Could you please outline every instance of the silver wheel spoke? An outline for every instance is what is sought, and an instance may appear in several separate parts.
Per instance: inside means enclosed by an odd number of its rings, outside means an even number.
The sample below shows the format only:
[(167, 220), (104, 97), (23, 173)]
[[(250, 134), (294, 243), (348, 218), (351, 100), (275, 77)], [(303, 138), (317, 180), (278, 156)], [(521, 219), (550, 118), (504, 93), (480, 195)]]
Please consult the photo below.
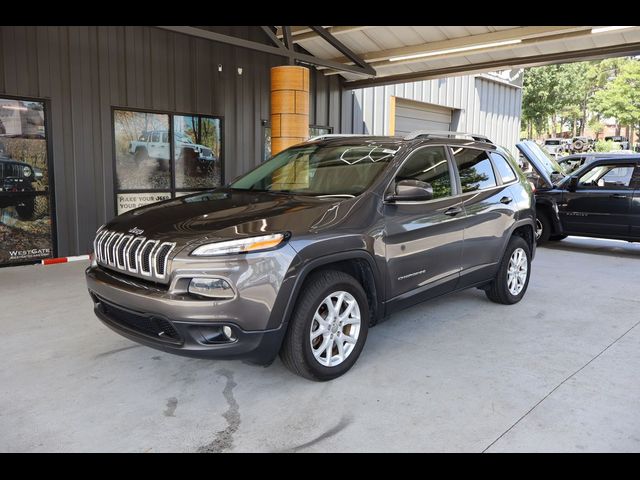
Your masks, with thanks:
[(312, 332), (311, 335), (311, 339), (312, 341), (316, 339), (319, 336), (325, 334), (325, 330), (322, 328), (318, 328), (318, 329)]
[(343, 341), (342, 339), (338, 338), (336, 344), (338, 351), (339, 361), (341, 362), (344, 360), (345, 356), (344, 346)]
[(342, 338), (346, 343), (355, 344), (357, 341), (357, 339), (351, 336), (347, 335), (343, 335)]
[(354, 349), (358, 341), (361, 321), (360, 314), (360, 309), (357, 301), (353, 295), (345, 291), (336, 291), (326, 297), (319, 305), (314, 314), (309, 333), (309, 340), (314, 358), (322, 365), (326, 367), (334, 367), (345, 361)]
[(327, 366), (331, 366), (333, 348), (334, 344), (334, 342), (333, 338), (329, 338), (329, 341), (326, 348), (326, 352), (325, 356), (326, 364)]

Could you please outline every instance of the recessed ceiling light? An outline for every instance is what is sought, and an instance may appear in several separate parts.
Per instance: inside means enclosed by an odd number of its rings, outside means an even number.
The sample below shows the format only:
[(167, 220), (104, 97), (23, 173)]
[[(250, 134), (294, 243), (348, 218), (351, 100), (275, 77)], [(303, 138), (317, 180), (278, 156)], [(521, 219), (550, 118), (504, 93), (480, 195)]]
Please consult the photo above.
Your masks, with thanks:
[(480, 44), (447, 49), (437, 50), (429, 52), (420, 53), (395, 57), (390, 58), (389, 61), (398, 61), (419, 58), (441, 55), (475, 50), (509, 45), (513, 45), (521, 43), (522, 39), (514, 39), (512, 40), (508, 40), (490, 43)]

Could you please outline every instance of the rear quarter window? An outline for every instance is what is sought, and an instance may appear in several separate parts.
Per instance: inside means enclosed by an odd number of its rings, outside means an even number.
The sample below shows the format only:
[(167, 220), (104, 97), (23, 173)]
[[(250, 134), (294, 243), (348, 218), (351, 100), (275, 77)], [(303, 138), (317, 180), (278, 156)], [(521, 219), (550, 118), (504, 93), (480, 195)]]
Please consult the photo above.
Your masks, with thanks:
[(503, 183), (510, 183), (516, 180), (516, 175), (514, 171), (508, 161), (501, 155), (497, 153), (491, 153), (491, 157), (493, 161), (495, 167), (502, 180)]
[(462, 189), (462, 193), (477, 191), (493, 187), (497, 185), (495, 174), (493, 170), (491, 162), (486, 151), (477, 149), (453, 147), (452, 150), (459, 173)]

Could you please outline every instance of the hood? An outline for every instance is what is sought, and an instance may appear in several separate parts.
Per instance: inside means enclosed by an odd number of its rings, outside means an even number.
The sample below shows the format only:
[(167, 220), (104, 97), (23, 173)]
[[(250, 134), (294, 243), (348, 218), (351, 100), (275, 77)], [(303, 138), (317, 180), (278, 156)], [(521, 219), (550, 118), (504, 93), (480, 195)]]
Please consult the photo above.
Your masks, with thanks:
[(122, 232), (129, 232), (155, 240), (176, 242), (183, 245), (202, 240), (222, 240), (287, 231), (293, 234), (304, 233), (320, 229), (328, 222), (335, 225), (336, 215), (331, 212), (338, 211), (340, 204), (357, 202), (359, 197), (354, 198), (318, 197), (282, 194), (267, 192), (254, 192), (225, 189), (219, 189), (182, 197), (157, 203), (130, 211), (115, 218), (106, 225), (107, 229)]
[(539, 175), (546, 188), (551, 188), (565, 177), (562, 167), (558, 164), (556, 160), (546, 155), (538, 145), (532, 141), (524, 141), (516, 144), (518, 150), (529, 162)]

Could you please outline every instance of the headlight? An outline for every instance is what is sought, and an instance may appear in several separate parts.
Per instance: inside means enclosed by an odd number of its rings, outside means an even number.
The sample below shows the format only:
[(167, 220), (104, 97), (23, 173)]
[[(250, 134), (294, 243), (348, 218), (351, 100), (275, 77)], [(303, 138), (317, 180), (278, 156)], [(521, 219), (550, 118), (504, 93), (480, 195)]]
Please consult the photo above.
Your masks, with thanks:
[(28, 177), (31, 176), (32, 172), (32, 171), (31, 167), (27, 166), (24, 166), (23, 169), (23, 173), (24, 177)]
[(270, 234), (272, 235), (259, 236), (236, 240), (219, 242), (202, 245), (195, 249), (191, 254), (197, 256), (211, 256), (242, 253), (249, 253), (267, 250), (274, 248), (281, 244), (285, 239), (285, 234)]

